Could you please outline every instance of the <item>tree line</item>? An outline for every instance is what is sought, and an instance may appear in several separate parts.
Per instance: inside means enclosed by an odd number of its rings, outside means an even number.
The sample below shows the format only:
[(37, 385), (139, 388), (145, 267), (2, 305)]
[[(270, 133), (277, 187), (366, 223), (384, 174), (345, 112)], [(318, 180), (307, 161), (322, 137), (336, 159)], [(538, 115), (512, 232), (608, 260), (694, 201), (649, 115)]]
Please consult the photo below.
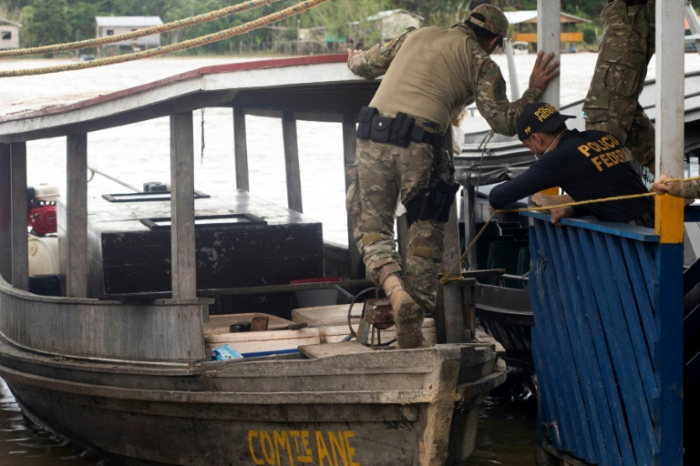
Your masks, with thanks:
[[(352, 37), (363, 43), (373, 43), (378, 39), (377, 32), (373, 30), (372, 23), (364, 20), (382, 10), (403, 9), (424, 17), (423, 25), (447, 26), (464, 19), (470, 10), (481, 3), (491, 3), (505, 10), (537, 9), (537, 0), (331, 0), (313, 9), (282, 21), (271, 27), (263, 28), (217, 43), (207, 45), (190, 53), (224, 53), (239, 49), (239, 44), (258, 44), (275, 41), (281, 42), (298, 40), (300, 28), (323, 28), (330, 37)], [(167, 22), (208, 12), (238, 3), (243, 0), (0, 0), (0, 16), (23, 24), (20, 36), (22, 48), (82, 40), (95, 37), (94, 16), (159, 16), (163, 21)], [(240, 25), (297, 3), (300, 0), (282, 0), (282, 1), (208, 23), (161, 35), (161, 39), (164, 44), (174, 43)], [(596, 21), (607, 0), (562, 0), (562, 10), (569, 13)]]

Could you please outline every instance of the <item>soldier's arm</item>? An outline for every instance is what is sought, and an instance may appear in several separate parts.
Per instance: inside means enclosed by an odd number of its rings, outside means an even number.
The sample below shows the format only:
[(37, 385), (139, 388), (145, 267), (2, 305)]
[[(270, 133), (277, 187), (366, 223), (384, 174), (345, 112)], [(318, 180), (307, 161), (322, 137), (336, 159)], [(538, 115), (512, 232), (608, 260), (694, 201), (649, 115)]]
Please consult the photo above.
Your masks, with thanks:
[(411, 27), (395, 38), (383, 44), (378, 44), (366, 51), (349, 56), (348, 63), (349, 69), (355, 74), (370, 80), (383, 75), (386, 71), (406, 39), (416, 29)]
[(539, 101), (543, 92), (536, 88), (530, 88), (525, 91), (520, 99), (514, 102), (509, 102), (506, 93), (506, 84), (499, 68), (491, 59), (485, 60), (477, 72), (474, 95), (477, 107), (482, 116), (487, 120), (494, 132), (510, 136), (515, 135), (517, 131), (517, 121), (518, 117), (528, 103)]

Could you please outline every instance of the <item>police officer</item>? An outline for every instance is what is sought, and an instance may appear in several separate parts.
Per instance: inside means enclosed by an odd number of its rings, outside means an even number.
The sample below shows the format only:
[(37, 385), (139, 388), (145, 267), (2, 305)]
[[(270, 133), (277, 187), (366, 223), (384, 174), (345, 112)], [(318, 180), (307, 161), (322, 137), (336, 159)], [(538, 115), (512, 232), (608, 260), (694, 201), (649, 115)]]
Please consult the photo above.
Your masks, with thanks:
[[(527, 103), (539, 100), (549, 81), (558, 75), (558, 61), (549, 66), (552, 56), (539, 53), (530, 80), (530, 87), (517, 102), (507, 101), (505, 82), (498, 67), (488, 56), (502, 44), (508, 29), (508, 21), (498, 8), (487, 4), (476, 7), (464, 22), (447, 29), (436, 27), (410, 29), (387, 43), (378, 45), (364, 52), (349, 50), (348, 66), (354, 73), (369, 79), (385, 75), (370, 105), (361, 112), (359, 120), (356, 159), (347, 169), (349, 184), (346, 205), (354, 226), (354, 235), (363, 257), (368, 278), (383, 287), (392, 304), (397, 328), (397, 345), (403, 349), (423, 345), (421, 327), (425, 311), (434, 309), (436, 298), (436, 281), (443, 248), (444, 221), (454, 196), (451, 160), (442, 149), (442, 135), (465, 105), (476, 101), (478, 109), (497, 133), (515, 135), (517, 117)], [(394, 224), (398, 199), (406, 206), (410, 227), (404, 276), (407, 288), (401, 278), (402, 266), (394, 240)]]
[[(518, 200), (548, 188), (560, 186), (576, 201), (628, 195), (642, 194), (648, 192), (637, 173), (630, 165), (630, 161), (619, 140), (609, 133), (596, 130), (579, 131), (568, 129), (565, 122), (570, 116), (562, 115), (552, 106), (542, 101), (526, 105), (518, 121), (518, 138), (539, 158), (529, 169), (516, 178), (493, 188), (488, 196), (491, 207), (498, 209)], [(654, 202), (648, 197), (613, 201), (552, 210), (551, 222), (557, 224), (561, 218), (576, 215), (592, 215), (600, 220), (626, 223), (653, 228)]]
[(610, 0), (600, 15), (605, 27), (594, 74), (583, 107), (586, 123), (586, 129), (595, 129), (608, 132), (620, 140), (624, 146), (631, 150), (633, 160), (654, 172), (654, 127), (638, 102), (646, 77), (648, 64), (655, 50), (655, 0)]

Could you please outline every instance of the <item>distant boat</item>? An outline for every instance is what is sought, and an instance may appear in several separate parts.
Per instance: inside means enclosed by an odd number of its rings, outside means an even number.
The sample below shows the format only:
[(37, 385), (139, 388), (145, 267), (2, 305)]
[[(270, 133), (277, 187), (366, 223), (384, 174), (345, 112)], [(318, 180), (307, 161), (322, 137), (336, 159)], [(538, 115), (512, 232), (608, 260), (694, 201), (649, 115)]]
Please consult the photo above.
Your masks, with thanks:
[(529, 53), (530, 51), (530, 44), (527, 42), (517, 41), (512, 44), (513, 49), (513, 53), (516, 55), (525, 55)]

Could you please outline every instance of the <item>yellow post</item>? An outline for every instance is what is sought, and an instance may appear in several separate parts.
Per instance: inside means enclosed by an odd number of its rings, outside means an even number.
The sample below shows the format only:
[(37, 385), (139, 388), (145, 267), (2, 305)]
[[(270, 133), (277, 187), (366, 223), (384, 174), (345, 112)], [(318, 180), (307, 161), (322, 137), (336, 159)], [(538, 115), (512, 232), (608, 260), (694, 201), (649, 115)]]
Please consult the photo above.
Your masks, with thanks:
[(684, 225), (684, 203), (682, 199), (667, 195), (656, 196), (655, 215), (655, 230), (662, 244), (674, 244), (683, 243)]

